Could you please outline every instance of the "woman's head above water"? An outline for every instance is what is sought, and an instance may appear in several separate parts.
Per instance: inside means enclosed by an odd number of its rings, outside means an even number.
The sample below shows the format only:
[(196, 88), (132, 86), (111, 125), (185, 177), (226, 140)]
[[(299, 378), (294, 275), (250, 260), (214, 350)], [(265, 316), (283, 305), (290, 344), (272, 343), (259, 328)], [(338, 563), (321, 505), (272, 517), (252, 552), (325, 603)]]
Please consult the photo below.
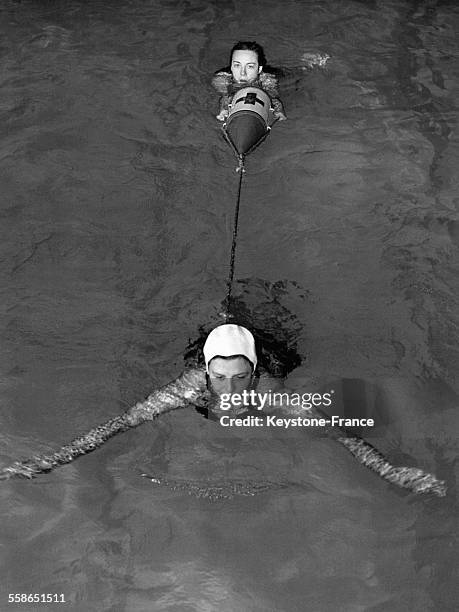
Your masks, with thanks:
[(250, 83), (256, 80), (266, 64), (266, 58), (264, 52), (263, 47), (254, 41), (239, 41), (232, 47), (230, 55), (230, 69), (234, 80), (238, 83)]
[(229, 393), (240, 393), (250, 387), (257, 364), (257, 357), (254, 338), (251, 332), (244, 327), (233, 324), (225, 324), (219, 326), (210, 332), (203, 347), (204, 359), (212, 390), (218, 394)]

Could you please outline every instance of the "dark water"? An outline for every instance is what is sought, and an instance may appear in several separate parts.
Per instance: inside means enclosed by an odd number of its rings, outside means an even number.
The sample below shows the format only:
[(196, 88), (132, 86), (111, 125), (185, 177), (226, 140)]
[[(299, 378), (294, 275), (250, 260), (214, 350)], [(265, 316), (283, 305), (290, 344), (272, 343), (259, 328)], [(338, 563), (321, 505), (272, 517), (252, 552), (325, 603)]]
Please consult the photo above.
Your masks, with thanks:
[[(201, 323), (216, 319), (224, 292), (237, 181), (234, 159), (213, 121), (218, 101), (208, 85), (211, 72), (226, 63), (228, 49), (236, 39), (256, 39), (265, 45), (270, 63), (295, 68), (304, 53), (329, 53), (329, 64), (287, 84), (283, 97), (289, 117), (249, 159), (242, 204), (236, 274), (259, 296), (263, 283), (285, 282), (284, 305), (304, 327), (297, 341), (305, 363), (289, 379), (293, 389), (334, 388), (343, 403), (377, 415), (377, 427), (367, 437), (396, 463), (420, 466), (448, 480), (449, 495), (441, 500), (410, 496), (381, 482), (331, 441), (306, 434), (226, 432), (192, 412), (181, 411), (112, 440), (101, 450), (36, 481), (2, 483), (2, 610), (56, 610), (64, 604), (8, 604), (8, 593), (64, 593), (69, 611), (267, 612), (448, 611), (457, 607), (456, 507), (459, 307), (458, 302), (459, 195), (457, 118), (459, 86), (459, 9), (454, 1), (155, 2), (148, 0), (42, 2), (5, 0), (0, 7), (1, 98), (0, 107), (1, 243), (1, 368), (2, 464), (55, 447), (126, 408), (181, 371), (183, 350)], [(142, 470), (211, 484), (238, 479), (287, 483), (289, 487), (212, 502), (141, 479)]]

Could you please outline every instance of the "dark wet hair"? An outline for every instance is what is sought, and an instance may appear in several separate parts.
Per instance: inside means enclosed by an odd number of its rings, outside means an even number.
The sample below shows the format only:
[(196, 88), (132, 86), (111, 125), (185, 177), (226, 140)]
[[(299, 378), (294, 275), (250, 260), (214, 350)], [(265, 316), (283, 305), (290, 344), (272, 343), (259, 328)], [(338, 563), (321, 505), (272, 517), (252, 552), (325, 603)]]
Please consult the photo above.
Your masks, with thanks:
[(229, 67), (232, 63), (232, 57), (234, 52), (239, 50), (243, 50), (254, 51), (257, 55), (259, 65), (263, 67), (267, 65), (267, 62), (263, 47), (255, 41), (239, 41), (233, 45), (230, 54), (230, 58)]

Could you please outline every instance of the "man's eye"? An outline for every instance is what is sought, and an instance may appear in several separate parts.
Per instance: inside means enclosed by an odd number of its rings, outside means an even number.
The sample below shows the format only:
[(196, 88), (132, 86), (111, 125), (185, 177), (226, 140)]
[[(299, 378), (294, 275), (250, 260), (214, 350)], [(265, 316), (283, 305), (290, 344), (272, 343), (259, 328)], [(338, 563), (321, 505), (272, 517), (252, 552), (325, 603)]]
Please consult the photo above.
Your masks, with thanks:
[(247, 375), (245, 374), (240, 374), (242, 375), (238, 375), (237, 378), (240, 379), (245, 379)]

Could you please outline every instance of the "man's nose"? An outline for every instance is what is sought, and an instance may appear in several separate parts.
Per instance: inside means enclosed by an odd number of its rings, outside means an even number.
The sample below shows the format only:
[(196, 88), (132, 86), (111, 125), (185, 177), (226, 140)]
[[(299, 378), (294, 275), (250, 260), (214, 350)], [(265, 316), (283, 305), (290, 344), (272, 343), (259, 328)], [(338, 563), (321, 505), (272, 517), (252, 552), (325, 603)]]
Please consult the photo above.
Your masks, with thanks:
[(244, 77), (246, 74), (246, 68), (247, 67), (243, 66), (241, 68), (241, 73)]
[(233, 393), (237, 390), (237, 381), (230, 378), (223, 380), (222, 387), (222, 393), (232, 394)]
[(238, 383), (237, 379), (231, 379), (230, 382), (230, 392), (233, 393), (237, 392), (238, 390)]

